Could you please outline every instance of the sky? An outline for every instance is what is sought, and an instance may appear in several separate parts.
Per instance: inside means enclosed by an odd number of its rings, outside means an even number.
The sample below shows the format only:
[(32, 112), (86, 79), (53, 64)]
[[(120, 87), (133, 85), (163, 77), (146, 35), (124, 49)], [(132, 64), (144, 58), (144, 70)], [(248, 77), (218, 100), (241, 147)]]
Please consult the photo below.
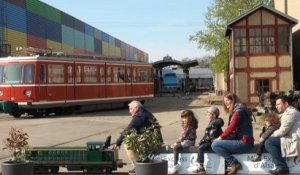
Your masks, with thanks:
[(203, 49), (199, 49), (197, 43), (189, 41), (189, 36), (194, 34), (200, 30), (205, 30), (204, 16), (207, 11), (207, 7), (211, 6), (212, 0), (89, 0), (83, 1), (79, 0), (40, 0), (92, 26), (141, 50), (149, 54), (149, 62), (155, 62), (161, 60), (167, 55), (171, 56), (173, 59), (181, 61), (184, 58), (194, 59), (195, 58), (201, 58), (211, 53)]

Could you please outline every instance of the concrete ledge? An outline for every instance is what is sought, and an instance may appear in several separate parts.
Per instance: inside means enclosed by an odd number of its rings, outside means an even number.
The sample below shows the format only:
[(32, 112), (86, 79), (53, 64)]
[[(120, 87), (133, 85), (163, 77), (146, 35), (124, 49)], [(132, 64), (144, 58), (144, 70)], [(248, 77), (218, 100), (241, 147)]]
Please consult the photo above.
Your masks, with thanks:
[[(262, 161), (256, 162), (251, 161), (256, 154), (257, 146), (259, 145), (255, 145), (252, 149), (247, 152), (239, 154), (233, 154), (242, 165), (242, 170), (237, 171), (237, 174), (268, 174), (268, 171), (274, 168), (274, 164), (270, 154), (265, 151), (262, 156)], [(178, 174), (195, 174), (191, 171), (195, 169), (197, 164), (196, 160), (197, 156), (198, 147), (194, 146), (193, 147), (185, 148), (179, 155), (179, 162), (181, 165), (181, 167), (177, 173)], [(205, 166), (207, 174), (225, 174), (225, 162), (224, 158), (218, 155), (211, 150), (206, 152), (204, 156), (205, 158), (204, 166)], [(169, 168), (174, 168), (174, 159), (173, 150), (168, 146), (162, 147), (159, 155), (155, 156), (155, 159), (167, 160)], [(300, 157), (287, 158), (287, 163), (290, 169), (290, 174), (300, 174)]]

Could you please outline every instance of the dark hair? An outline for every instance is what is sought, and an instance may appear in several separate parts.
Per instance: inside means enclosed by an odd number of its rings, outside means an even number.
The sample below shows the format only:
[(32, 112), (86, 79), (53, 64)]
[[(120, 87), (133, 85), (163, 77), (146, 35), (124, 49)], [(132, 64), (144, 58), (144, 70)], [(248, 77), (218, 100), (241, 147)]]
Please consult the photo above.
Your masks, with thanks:
[(275, 125), (280, 123), (280, 120), (277, 114), (273, 112), (274, 113), (269, 113), (265, 114), (264, 119), (266, 121), (270, 122), (271, 125)]
[(194, 111), (188, 110), (184, 110), (181, 114), (181, 118), (187, 118), (188, 125), (193, 127), (195, 129), (199, 128), (198, 127), (198, 121), (193, 112)]
[(225, 105), (223, 101), (223, 107), (225, 111), (225, 112), (230, 113), (232, 113), (234, 107), (236, 103), (239, 103), (240, 101), (238, 97), (235, 93), (228, 92), (228, 93), (224, 95), (224, 98), (226, 98), (232, 101), (232, 105), (233, 104), (231, 108), (229, 110)]
[(279, 99), (284, 103), (286, 103), (286, 101), (289, 105), (290, 101), (287, 95), (281, 94), (279, 95), (275, 98), (275, 102), (276, 101)]

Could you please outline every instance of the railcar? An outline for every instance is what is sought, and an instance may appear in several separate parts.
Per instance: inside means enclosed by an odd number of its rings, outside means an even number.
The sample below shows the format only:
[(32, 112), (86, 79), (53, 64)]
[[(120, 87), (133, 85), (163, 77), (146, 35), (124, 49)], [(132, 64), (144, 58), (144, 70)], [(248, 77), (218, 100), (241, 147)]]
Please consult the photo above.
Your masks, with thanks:
[(111, 173), (118, 168), (122, 168), (124, 164), (122, 160), (118, 158), (118, 150), (113, 150), (108, 148), (110, 144), (110, 138), (109, 136), (106, 142), (98, 141), (90, 141), (86, 143), (86, 147), (34, 147), (26, 149), (26, 160), (32, 162), (34, 167), (34, 174), (44, 174), (48, 173), (55, 174), (59, 172), (59, 167), (65, 167), (68, 172), (80, 171), (86, 173), (98, 173), (96, 174)]
[(25, 57), (9, 57), (0, 59), (0, 111), (7, 113), (15, 117), (19, 117), (23, 114), (37, 116), (46, 115), (50, 113), (58, 114), (92, 110), (103, 108), (120, 107), (135, 99), (143, 102), (154, 97), (153, 86), (153, 69), (151, 64), (138, 62), (110, 60), (103, 58), (70, 57), (48, 56), (29, 56)]

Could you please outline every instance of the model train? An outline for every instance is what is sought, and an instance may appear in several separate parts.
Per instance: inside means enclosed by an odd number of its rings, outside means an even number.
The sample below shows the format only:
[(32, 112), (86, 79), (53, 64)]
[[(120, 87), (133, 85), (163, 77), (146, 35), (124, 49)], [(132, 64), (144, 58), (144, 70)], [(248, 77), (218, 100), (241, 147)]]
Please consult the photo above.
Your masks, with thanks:
[(50, 113), (60, 114), (63, 113), (70, 113), (76, 111), (85, 111), (103, 108), (110, 108), (114, 106), (120, 107), (134, 99), (139, 100), (143, 102), (148, 99), (154, 97), (153, 82), (153, 69), (151, 64), (121, 60), (117, 61), (109, 60), (106, 58), (94, 58), (76, 57), (30, 56), (28, 57), (9, 57), (0, 59), (0, 111), (7, 113), (15, 117), (19, 117), (26, 112), (29, 115), (37, 116), (46, 115)]
[(98, 141), (93, 141), (87, 142), (86, 147), (38, 147), (28, 148), (26, 151), (26, 160), (27, 160), (33, 163), (34, 170), (34, 174), (41, 174), (49, 173), (54, 174), (58, 173), (60, 167), (66, 167), (68, 171), (80, 171), (86, 173), (95, 173), (99, 174), (106, 173), (111, 173), (112, 171), (122, 167), (125, 165), (122, 160), (118, 158), (118, 150), (113, 150), (108, 148), (110, 144), (110, 135), (106, 140), (106, 142)]

